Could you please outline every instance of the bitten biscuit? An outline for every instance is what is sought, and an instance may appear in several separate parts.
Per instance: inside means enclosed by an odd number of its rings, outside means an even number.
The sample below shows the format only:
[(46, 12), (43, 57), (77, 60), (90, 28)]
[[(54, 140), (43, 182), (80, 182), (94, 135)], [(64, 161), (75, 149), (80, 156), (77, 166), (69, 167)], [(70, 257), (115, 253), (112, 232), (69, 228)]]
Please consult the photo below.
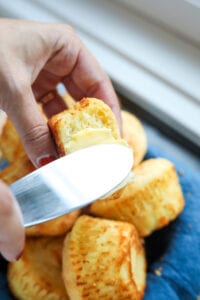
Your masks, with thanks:
[(121, 111), (122, 117), (122, 135), (129, 145), (133, 150), (134, 158), (134, 167), (136, 167), (143, 159), (146, 153), (147, 149), (147, 138), (142, 124), (138, 118), (134, 115), (124, 110)]
[(38, 239), (31, 238), (27, 239), (25, 248), (22, 257), (17, 261), (8, 265), (8, 283), (11, 291), (16, 298), (22, 300), (68, 300), (67, 292), (66, 292), (61, 275), (62, 271), (62, 257), (61, 259), (63, 244), (63, 237), (59, 238), (36, 238)]
[(80, 216), (72, 230), (65, 238), (63, 252), (63, 277), (65, 286), (70, 299), (77, 300), (97, 300), (101, 299), (108, 300), (123, 300), (121, 299), (137, 300), (142, 299), (145, 287), (146, 267), (144, 252), (141, 242), (133, 225), (127, 223), (107, 220), (85, 216)]
[(54, 116), (50, 119), (48, 123), (50, 127), (56, 143), (60, 155), (65, 155), (80, 149), (97, 144), (104, 143), (121, 143), (126, 144), (125, 140), (121, 139), (119, 130), (117, 122), (115, 117), (111, 109), (103, 101), (93, 98), (84, 98), (69, 109), (62, 112)]
[(147, 236), (153, 232), (153, 231), (163, 227), (176, 218), (181, 212), (184, 206), (184, 200), (182, 192), (175, 169), (172, 163), (165, 159), (158, 158), (156, 159), (150, 159), (137, 166), (134, 170), (134, 182), (126, 185), (126, 186), (109, 197), (105, 199), (97, 201), (90, 206), (89, 212), (96, 216), (115, 220), (119, 220), (129, 222), (135, 225), (141, 237), (142, 236)]

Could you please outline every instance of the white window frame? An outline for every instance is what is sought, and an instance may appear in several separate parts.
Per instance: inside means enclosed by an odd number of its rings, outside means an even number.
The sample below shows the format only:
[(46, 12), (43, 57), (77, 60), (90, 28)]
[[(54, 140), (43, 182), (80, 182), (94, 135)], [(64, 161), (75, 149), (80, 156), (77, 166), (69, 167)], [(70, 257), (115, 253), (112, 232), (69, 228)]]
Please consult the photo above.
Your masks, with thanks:
[(182, 37), (187, 39), (191, 42), (193, 42), (200, 47), (200, 0), (112, 0), (126, 6), (131, 9), (135, 12), (142, 14), (150, 18), (150, 20), (169, 29), (178, 34)]

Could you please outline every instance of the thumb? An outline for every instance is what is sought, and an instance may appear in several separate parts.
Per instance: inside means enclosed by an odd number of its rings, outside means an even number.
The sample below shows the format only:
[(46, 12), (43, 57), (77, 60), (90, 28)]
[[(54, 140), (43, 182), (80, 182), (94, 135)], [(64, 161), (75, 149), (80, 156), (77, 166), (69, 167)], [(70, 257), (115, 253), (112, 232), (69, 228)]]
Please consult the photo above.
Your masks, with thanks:
[(5, 105), (5, 109), (4, 109), (13, 123), (20, 136), (25, 149), (30, 159), (35, 166), (39, 167), (55, 159), (57, 155), (55, 147), (46, 121), (44, 117), (40, 111), (34, 97), (31, 87), (26, 87), (24, 88), (15, 90), (15, 93), (12, 88), (11, 100), (10, 98), (9, 104)]
[(10, 261), (14, 261), (18, 259), (23, 250), (25, 237), (22, 216), (19, 207), (16, 201), (10, 191), (4, 183), (0, 181), (0, 208), (1, 206), (0, 213), (0, 252), (6, 259)]

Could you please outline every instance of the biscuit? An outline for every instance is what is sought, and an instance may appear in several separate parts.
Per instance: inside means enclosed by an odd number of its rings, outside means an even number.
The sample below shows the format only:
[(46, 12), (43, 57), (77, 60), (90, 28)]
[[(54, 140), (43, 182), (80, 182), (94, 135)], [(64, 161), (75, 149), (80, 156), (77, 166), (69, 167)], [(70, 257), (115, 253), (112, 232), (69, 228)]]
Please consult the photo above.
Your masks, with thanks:
[(80, 214), (81, 210), (77, 210), (70, 213), (64, 215), (52, 220), (36, 225), (26, 228), (26, 235), (29, 236), (55, 236), (62, 235), (68, 232), (72, 227), (76, 220)]
[(112, 111), (109, 106), (102, 101), (98, 99), (92, 98), (84, 98), (78, 102), (72, 107), (56, 115), (49, 119), (48, 123), (50, 127), (59, 152), (61, 156), (65, 155), (80, 149), (97, 144), (104, 143), (122, 143), (127, 145), (126, 141), (121, 139), (117, 121)]
[(145, 131), (143, 126), (141, 122), (136, 116), (131, 113), (124, 110), (121, 111), (122, 119), (122, 136), (133, 150), (134, 158), (134, 167), (136, 167), (143, 159), (146, 153), (147, 149), (147, 139)]
[(0, 146), (2, 153), (3, 157), (9, 162), (12, 162), (19, 158), (17, 157), (24, 156), (25, 154), (25, 152), (19, 136), (14, 126), (11, 121), (7, 118), (3, 126), (2, 131), (0, 135)]
[(134, 226), (128, 223), (94, 218), (86, 216), (79, 217), (72, 230), (65, 239), (63, 250), (63, 277), (65, 286), (70, 299), (77, 300), (94, 300), (99, 299), (110, 300), (114, 299), (119, 300), (125, 299), (134, 300), (142, 299), (145, 287), (146, 267), (145, 257), (143, 247)]
[(170, 161), (160, 158), (156, 159), (150, 159), (143, 162), (134, 169), (134, 182), (126, 184), (126, 186), (109, 197), (105, 199), (94, 202), (89, 208), (89, 212), (95, 216), (116, 220), (125, 221), (134, 224), (141, 236), (149, 236), (152, 232), (165, 226), (179, 215), (183, 209), (184, 205), (184, 200), (182, 192), (174, 166)]
[(63, 237), (57, 238), (28, 238), (25, 247), (22, 257), (17, 262), (9, 263), (7, 276), (10, 289), (12, 293), (17, 299), (24, 300), (69, 300), (62, 278), (62, 259)]

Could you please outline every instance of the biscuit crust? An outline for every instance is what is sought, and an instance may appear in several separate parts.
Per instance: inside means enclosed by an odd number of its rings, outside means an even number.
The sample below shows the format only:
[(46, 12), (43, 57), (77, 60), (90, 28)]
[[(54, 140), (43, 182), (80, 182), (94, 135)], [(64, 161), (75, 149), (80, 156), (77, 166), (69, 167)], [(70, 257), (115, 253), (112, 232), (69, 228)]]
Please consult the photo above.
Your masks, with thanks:
[(129, 183), (123, 188), (104, 200), (98, 200), (91, 205), (89, 210), (91, 214), (100, 217), (133, 223), (141, 236), (149, 236), (152, 232), (165, 226), (179, 215), (183, 209), (184, 205), (184, 200), (182, 192), (174, 166), (170, 161), (160, 158), (155, 159), (150, 159), (143, 162), (134, 169), (134, 183)]
[(136, 231), (133, 225), (127, 223), (107, 220), (85, 216), (80, 216), (72, 230), (65, 238), (63, 252), (63, 280), (71, 300), (93, 300), (97, 299), (112, 300), (112, 299), (119, 300), (125, 299), (134, 300), (142, 299), (145, 287), (146, 265), (143, 247)]
[(33, 226), (26, 228), (26, 235), (29, 236), (57, 236), (62, 235), (68, 232), (72, 227), (76, 220), (80, 214), (81, 210), (77, 210), (65, 215), (64, 215), (52, 220)]
[(57, 238), (31, 238), (27, 239), (25, 248), (22, 257), (17, 261), (8, 265), (8, 281), (10, 289), (16, 298), (22, 300), (67, 300), (69, 299), (66, 292), (61, 275), (62, 263), (61, 264), (62, 257), (63, 237)]

